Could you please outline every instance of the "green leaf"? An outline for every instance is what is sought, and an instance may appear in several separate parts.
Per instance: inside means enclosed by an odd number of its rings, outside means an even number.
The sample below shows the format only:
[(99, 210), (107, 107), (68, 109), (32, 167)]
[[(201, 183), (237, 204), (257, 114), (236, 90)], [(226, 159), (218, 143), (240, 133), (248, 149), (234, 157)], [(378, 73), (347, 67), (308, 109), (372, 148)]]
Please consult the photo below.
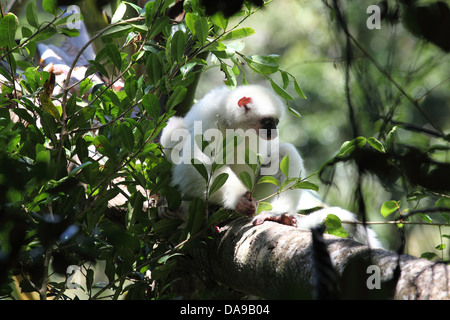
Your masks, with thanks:
[(198, 18), (198, 16), (190, 12), (187, 12), (185, 16), (185, 21), (186, 25), (193, 35), (195, 36), (195, 23)]
[(442, 212), (441, 215), (446, 221), (447, 224), (450, 224), (450, 214), (446, 213), (447, 212)]
[(168, 260), (173, 257), (177, 256), (181, 256), (183, 254), (181, 253), (173, 253), (175, 254), (171, 254), (165, 255), (162, 257), (158, 259), (158, 263), (161, 264), (165, 264), (167, 261)]
[(32, 26), (38, 29), (39, 29), (39, 24), (37, 14), (37, 8), (36, 1), (30, 1), (27, 6), (26, 9), (26, 18), (28, 23)]
[(446, 246), (446, 244), (440, 244), (436, 246), (435, 249), (443, 251), (441, 250), (445, 250)]
[[(34, 124), (36, 123), (36, 119), (26, 110), (22, 108), (13, 108), (12, 111), (20, 118), (24, 120), (30, 124)], [(4, 94), (4, 91), (3, 92)]]
[(118, 49), (114, 44), (110, 43), (109, 43), (105, 45), (105, 50), (107, 54), (107, 55), (111, 60), (118, 70), (122, 69), (121, 68), (122, 62), (121, 55)]
[(168, 111), (172, 110), (173, 108), (183, 101), (185, 97), (187, 92), (187, 88), (185, 87), (180, 86), (178, 87), (177, 87), (169, 98), (166, 105)]
[(255, 214), (259, 214), (260, 212), (267, 211), (271, 211), (273, 208), (271, 204), (272, 203), (264, 202), (259, 202), (258, 205), (257, 209), (257, 213)]
[[(15, 34), (18, 27), (19, 22), (17, 17), (12, 13), (7, 13), (0, 21), (0, 43), (1, 43), (0, 47), (4, 47), (8, 45), (11, 50), (15, 45)], [(33, 3), (35, 2), (31, 2), (29, 3)]]
[(137, 5), (127, 1), (123, 1), (123, 3), (128, 5), (135, 10), (137, 14), (141, 14), (141, 13), (143, 9)]
[(61, 33), (69, 37), (78, 37), (80, 33), (79, 30), (72, 28), (56, 28), (57, 32)]
[(413, 201), (418, 201), (424, 198), (428, 197), (428, 195), (421, 191), (417, 190), (407, 194), (407, 200), (408, 202)]
[(229, 32), (220, 40), (224, 41), (235, 40), (247, 37), (252, 35), (256, 32), (251, 28), (247, 27), (244, 28), (236, 29)]
[(51, 14), (55, 16), (57, 15), (57, 12), (58, 8), (56, 0), (43, 0), (42, 2), (42, 6), (44, 11)]
[(366, 145), (367, 139), (364, 137), (358, 137), (354, 139), (353, 140), (344, 142), (341, 147), (337, 155), (337, 156), (341, 156), (349, 154), (355, 150), (355, 149), (364, 147)]
[(98, 151), (102, 154), (110, 158), (115, 158), (116, 154), (115, 150), (110, 141), (103, 135), (98, 135), (98, 136), (94, 138), (94, 142)]
[(37, 152), (36, 157), (36, 162), (44, 163), (46, 164), (50, 164), (51, 157), (50, 152), (49, 150), (44, 150)]
[(128, 24), (117, 24), (119, 25), (115, 25), (110, 28), (103, 33), (103, 37), (106, 39), (114, 38), (124, 36), (126, 35), (132, 30), (133, 26)]
[(56, 34), (57, 32), (57, 30), (55, 26), (51, 25), (45, 29), (43, 29), (32, 39), (37, 42), (43, 41), (50, 38)]
[(423, 219), (425, 221), (429, 223), (432, 223), (432, 220), (430, 216), (428, 215), (423, 214), (421, 213), (416, 214)]
[(209, 176), (206, 168), (204, 164), (200, 162), (196, 159), (191, 159), (191, 163), (197, 171), (203, 178), (206, 181), (208, 181)]
[(229, 173), (221, 173), (216, 177), (212, 183), (209, 191), (209, 195), (213, 194), (215, 192), (221, 188), (227, 180), (229, 175), (227, 174)]
[[(74, 176), (84, 168), (87, 166), (92, 164), (94, 162), (90, 161), (86, 161), (79, 166), (75, 168), (69, 173), (68, 177), (70, 177)], [(78, 143), (78, 140), (83, 140), (84, 142), (84, 139), (78, 139), (77, 141)]]
[(279, 181), (277, 179), (272, 176), (263, 176), (258, 180), (257, 184), (265, 183), (269, 183), (274, 184), (274, 185), (279, 186)]
[(162, 76), (162, 67), (161, 62), (157, 54), (150, 54), (147, 59), (146, 64), (146, 70), (149, 78), (151, 82), (155, 85), (156, 85), (161, 78)]
[(139, 216), (139, 213), (143, 211), (143, 204), (145, 199), (141, 192), (135, 192), (130, 199), (127, 204), (127, 213), (125, 217), (125, 224), (127, 228), (128, 229), (134, 225), (135, 225)]
[(241, 180), (247, 189), (247, 190), (251, 191), (253, 188), (253, 183), (250, 174), (246, 171), (242, 171), (244, 172), (240, 172), (239, 175), (240, 180)]
[(269, 80), (274, 91), (281, 97), (287, 100), (294, 100), (294, 98), (282, 88), (277, 84), (270, 78), (269, 79)]
[(184, 65), (180, 68), (180, 71), (183, 76), (183, 79), (185, 79), (189, 72), (190, 72), (193, 70), (195, 71), (194, 67), (198, 65), (205, 65), (204, 61), (198, 60), (199, 61), (195, 61), (189, 62)]
[(231, 214), (230, 211), (221, 209), (219, 209), (219, 210), (215, 212), (208, 218), (208, 222), (207, 226), (208, 228), (218, 224), (230, 218)]
[(124, 90), (128, 97), (132, 100), (136, 97), (138, 82), (134, 75), (130, 75), (125, 82)]
[(93, 84), (91, 80), (89, 78), (85, 78), (85, 79), (81, 81), (79, 89), (79, 96), (82, 98), (87, 91), (91, 88)]
[[(251, 69), (259, 74), (266, 75), (272, 74), (278, 71), (279, 65), (278, 63), (279, 59), (279, 55), (270, 55), (266, 56), (256, 55), (249, 56), (245, 56), (244, 59), (248, 64)], [(281, 87), (280, 90), (284, 91)]]
[(205, 204), (203, 200), (198, 198), (195, 198), (189, 205), (187, 221), (186, 231), (193, 235), (195, 234), (202, 229), (205, 224)]
[(68, 128), (71, 130), (78, 128), (82, 128), (86, 126), (88, 126), (88, 122), (94, 117), (96, 111), (96, 107), (85, 107), (71, 117), (68, 123)]
[(297, 93), (301, 98), (306, 99), (307, 99), (307, 98), (303, 92), (296, 79), (294, 77), (294, 87)]
[(292, 114), (296, 117), (301, 117), (301, 115), (298, 111), (294, 109), (289, 106), (288, 105), (288, 109), (291, 113)]
[(283, 85), (283, 89), (287, 89), (287, 88), (289, 84), (289, 74), (286, 72), (282, 70), (280, 70), (280, 73), (282, 77)]
[(228, 19), (225, 18), (222, 12), (217, 12), (212, 16), (210, 17), (212, 22), (221, 29), (226, 30), (228, 23)]
[(206, 42), (209, 32), (209, 28), (207, 20), (203, 17), (199, 17), (194, 23), (195, 35), (197, 38), (201, 46)]
[(384, 218), (388, 216), (400, 208), (399, 202), (395, 201), (396, 200), (392, 200), (384, 203), (383, 204), (380, 211)]
[(386, 151), (384, 147), (380, 141), (373, 137), (370, 137), (366, 139), (370, 146), (371, 146), (378, 151), (382, 153), (385, 153)]
[[(171, 210), (177, 210), (180, 206), (182, 202), (182, 198), (180, 192), (175, 188), (170, 188), (169, 191), (166, 196), (168, 208)], [(143, 177), (144, 183), (145, 181), (145, 177)]]
[(430, 252), (424, 252), (426, 253), (422, 253), (422, 256), (421, 254), (420, 258), (424, 258), (425, 259), (430, 260), (436, 257), (437, 257), (436, 253)]
[(111, 19), (111, 24), (113, 24), (121, 20), (126, 12), (127, 8), (126, 4), (124, 3), (120, 3)]
[(133, 133), (131, 129), (127, 124), (123, 123), (117, 127), (123, 145), (128, 152), (132, 151), (134, 147), (134, 138)]
[(98, 72), (107, 78), (109, 78), (108, 72), (104, 66), (98, 62), (94, 60), (89, 60), (90, 64), (85, 74), (86, 77), (95, 73)]
[(56, 119), (60, 119), (60, 113), (59, 111), (53, 103), (51, 99), (46, 94), (42, 93), (43, 94), (39, 95), (39, 100), (43, 109), (48, 113), (54, 117)]
[(180, 30), (173, 34), (172, 38), (170, 42), (172, 61), (180, 62), (181, 61), (184, 54), (185, 49), (186, 45), (186, 36), (184, 32)]
[(233, 89), (235, 88), (237, 84), (236, 77), (231, 67), (224, 63), (221, 63), (221, 70), (225, 73), (226, 77), (225, 83), (228, 87)]
[(395, 134), (397, 130), (397, 126), (394, 126), (387, 135), (386, 138), (386, 145), (388, 148), (392, 147), (393, 142), (395, 137)]
[(147, 94), (143, 96), (142, 100), (142, 104), (144, 108), (153, 119), (157, 119), (160, 115), (160, 105), (159, 100), (157, 96), (153, 94)]
[(318, 191), (319, 189), (318, 185), (315, 184), (311, 182), (307, 181), (303, 181), (296, 183), (294, 186), (294, 188), (305, 189), (309, 189), (313, 190)]
[(150, 1), (148, 1), (145, 6), (144, 11), (145, 9), (145, 18), (146, 24), (149, 28), (150, 27), (154, 18), (155, 11), (153, 7), (154, 7), (154, 2)]
[(450, 208), (450, 198), (448, 197), (441, 197), (436, 201), (435, 206), (436, 207)]
[(281, 160), (280, 165), (280, 169), (285, 177), (288, 178), (289, 176), (289, 155), (287, 155)]
[(344, 228), (343, 229), (342, 223), (339, 217), (333, 214), (328, 214), (324, 222), (326, 229), (327, 233), (340, 237), (344, 238), (348, 237), (348, 234)]
[(163, 31), (164, 28), (169, 25), (170, 20), (169, 17), (165, 16), (163, 17), (158, 17), (156, 18), (152, 28), (151, 29), (149, 34), (149, 38), (151, 39), (153, 38)]
[(153, 226), (152, 230), (155, 234), (164, 236), (168, 236), (172, 234), (179, 226), (180, 225), (180, 221), (176, 219), (162, 219), (151, 225)]

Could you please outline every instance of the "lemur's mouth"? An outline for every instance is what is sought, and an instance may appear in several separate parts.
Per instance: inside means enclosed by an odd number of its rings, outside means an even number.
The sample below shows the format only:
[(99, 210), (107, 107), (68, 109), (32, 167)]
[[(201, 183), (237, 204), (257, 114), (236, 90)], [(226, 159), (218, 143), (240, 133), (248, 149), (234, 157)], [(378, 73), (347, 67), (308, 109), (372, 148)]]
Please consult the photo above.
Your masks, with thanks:
[(278, 135), (278, 130), (276, 129), (259, 129), (258, 136), (265, 140), (270, 140), (275, 139)]

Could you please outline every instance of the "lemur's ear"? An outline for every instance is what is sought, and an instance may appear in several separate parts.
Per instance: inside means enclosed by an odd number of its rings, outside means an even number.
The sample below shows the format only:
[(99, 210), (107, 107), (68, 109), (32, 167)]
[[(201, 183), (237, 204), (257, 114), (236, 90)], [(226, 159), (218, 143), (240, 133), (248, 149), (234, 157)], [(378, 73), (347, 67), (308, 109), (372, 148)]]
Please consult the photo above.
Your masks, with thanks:
[(240, 107), (244, 107), (246, 112), (250, 109), (247, 105), (252, 102), (252, 98), (250, 97), (242, 97), (238, 102), (238, 106)]

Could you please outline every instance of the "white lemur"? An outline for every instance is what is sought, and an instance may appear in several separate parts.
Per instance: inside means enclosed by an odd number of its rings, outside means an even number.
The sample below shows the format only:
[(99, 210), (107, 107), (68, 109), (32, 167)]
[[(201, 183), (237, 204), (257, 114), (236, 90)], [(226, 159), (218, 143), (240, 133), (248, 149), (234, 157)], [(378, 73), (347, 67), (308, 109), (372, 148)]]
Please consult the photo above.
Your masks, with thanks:
[[(263, 201), (271, 203), (273, 209), (256, 215), (258, 200), (276, 193), (278, 187), (270, 183), (256, 184), (255, 190), (251, 193), (239, 177), (243, 171), (247, 171), (255, 182), (262, 176), (269, 175), (277, 179), (281, 186), (287, 177), (280, 170), (280, 162), (287, 154), (289, 158), (289, 177), (305, 177), (306, 175), (302, 159), (294, 146), (288, 143), (279, 143), (277, 125), (283, 114), (284, 106), (280, 99), (268, 89), (257, 85), (247, 85), (231, 90), (226, 87), (220, 87), (212, 90), (194, 105), (184, 118), (173, 116), (168, 122), (161, 135), (161, 143), (168, 158), (174, 163), (171, 185), (178, 186), (184, 198), (205, 197), (206, 192), (206, 181), (191, 163), (191, 158), (195, 158), (205, 166), (210, 173), (214, 162), (225, 157), (217, 155), (221, 149), (223, 139), (237, 133), (244, 137), (242, 144), (233, 145), (230, 157), (228, 148), (225, 163), (214, 171), (211, 181), (221, 173), (227, 173), (228, 177), (224, 185), (210, 196), (208, 202), (253, 217), (253, 224), (257, 225), (270, 220), (304, 229), (309, 229), (322, 223), (328, 214), (335, 214), (343, 221), (356, 221), (355, 215), (343, 209), (336, 207), (325, 208), (306, 216), (297, 215), (303, 189), (291, 189), (275, 195)], [(358, 241), (376, 247), (381, 246), (373, 230), (352, 224), (345, 224), (345, 229)], [(257, 178), (243, 159), (246, 147), (254, 153), (262, 155), (262, 163)], [(202, 135), (213, 147), (209, 149), (203, 149), (195, 136)], [(240, 145), (245, 146), (239, 150)], [(247, 163), (249, 157), (247, 152)]]

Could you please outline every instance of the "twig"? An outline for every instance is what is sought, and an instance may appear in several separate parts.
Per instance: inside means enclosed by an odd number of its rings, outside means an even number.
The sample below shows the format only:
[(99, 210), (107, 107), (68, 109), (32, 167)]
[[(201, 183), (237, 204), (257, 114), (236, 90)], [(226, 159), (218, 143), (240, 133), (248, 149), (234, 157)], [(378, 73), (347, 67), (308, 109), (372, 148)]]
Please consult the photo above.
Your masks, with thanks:
[(47, 248), (45, 252), (44, 261), (43, 267), (44, 267), (41, 287), (38, 292), (41, 300), (46, 300), (47, 298), (48, 285), (49, 275), (49, 267), (51, 255), (51, 249)]
[(404, 219), (408, 218), (416, 214), (423, 213), (433, 213), (446, 212), (450, 212), (450, 208), (442, 207), (438, 207), (434, 208), (426, 208), (418, 210), (414, 210), (404, 214), (396, 220), (390, 221), (368, 221), (364, 222), (358, 221), (351, 221), (343, 220), (340, 222), (347, 224), (365, 224), (369, 225), (386, 224), (408, 224), (415, 225), (413, 224), (419, 225), (442, 226), (450, 226), (450, 223), (446, 222), (447, 223), (433, 223), (418, 221), (404, 221)]
[(427, 208), (418, 210), (414, 210), (402, 215), (400, 219), (405, 219), (419, 213), (433, 213), (446, 212), (450, 212), (450, 208), (442, 207), (436, 207), (434, 208)]
[(416, 99), (414, 99), (401, 87), (381, 65), (377, 62), (375, 58), (373, 58), (351, 34), (347, 30), (348, 36), (363, 53), (375, 66), (401, 93), (405, 97), (410, 101), (410, 102), (419, 112), (437, 131), (443, 135), (443, 131), (430, 117), (426, 112), (422, 110)]
[(364, 223), (360, 221), (354, 221), (342, 220), (341, 223), (344, 224), (355, 224), (353, 225), (359, 224), (364, 225), (362, 224), (369, 225), (380, 225), (384, 224), (388, 225), (393, 224), (397, 225), (398, 224), (421, 225), (436, 226), (450, 226), (450, 224), (446, 223), (432, 223), (416, 221), (367, 221)]

